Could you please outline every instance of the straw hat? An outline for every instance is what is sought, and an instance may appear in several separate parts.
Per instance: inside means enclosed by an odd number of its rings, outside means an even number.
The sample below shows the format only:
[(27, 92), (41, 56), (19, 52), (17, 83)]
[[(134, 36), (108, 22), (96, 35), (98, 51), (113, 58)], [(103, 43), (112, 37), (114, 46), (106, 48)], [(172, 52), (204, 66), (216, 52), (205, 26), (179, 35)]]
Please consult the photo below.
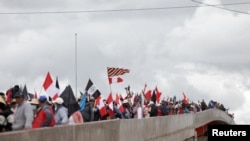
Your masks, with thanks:
[(4, 103), (2, 104), (6, 105), (6, 103), (2, 97), (0, 95), (0, 103)]
[(38, 105), (39, 103), (38, 99), (34, 98), (29, 102), (31, 104)]

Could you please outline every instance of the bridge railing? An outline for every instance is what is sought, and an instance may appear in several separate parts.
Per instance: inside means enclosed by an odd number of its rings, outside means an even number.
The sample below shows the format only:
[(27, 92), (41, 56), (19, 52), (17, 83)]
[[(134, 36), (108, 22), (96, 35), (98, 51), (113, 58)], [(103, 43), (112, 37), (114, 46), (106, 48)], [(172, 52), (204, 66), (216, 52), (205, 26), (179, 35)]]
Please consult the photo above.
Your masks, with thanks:
[(214, 109), (200, 112), (193, 114), (185, 114), (166, 116), (149, 118), (141, 119), (117, 119), (111, 120), (86, 123), (75, 125), (68, 125), (36, 129), (31, 130), (10, 132), (0, 133), (0, 140), (3, 141), (56, 141), (54, 140), (63, 141), (80, 141), (84, 140), (89, 141), (128, 141), (126, 140), (135, 141), (182, 141), (186, 139), (191, 138), (196, 136), (195, 128), (203, 125), (211, 121), (220, 120), (224, 122), (229, 124), (233, 122), (224, 112)]

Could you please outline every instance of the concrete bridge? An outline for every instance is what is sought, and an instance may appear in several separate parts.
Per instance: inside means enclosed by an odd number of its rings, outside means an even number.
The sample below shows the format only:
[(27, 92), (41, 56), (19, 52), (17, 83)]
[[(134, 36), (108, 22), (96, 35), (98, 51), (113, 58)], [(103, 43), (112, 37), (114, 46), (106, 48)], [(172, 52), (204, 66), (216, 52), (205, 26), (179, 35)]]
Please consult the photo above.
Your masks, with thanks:
[(204, 141), (208, 139), (204, 136), (207, 130), (207, 126), (210, 124), (235, 124), (234, 120), (230, 117), (224, 112), (220, 110), (216, 109), (210, 109), (205, 111), (204, 111), (193, 114), (185, 114), (166, 116), (149, 118), (145, 119), (118, 119), (88, 123), (81, 124), (75, 125), (67, 125), (54, 127), (29, 130), (25, 131), (21, 131), (0, 133), (0, 140), (3, 141), (84, 141), (150, 141)]

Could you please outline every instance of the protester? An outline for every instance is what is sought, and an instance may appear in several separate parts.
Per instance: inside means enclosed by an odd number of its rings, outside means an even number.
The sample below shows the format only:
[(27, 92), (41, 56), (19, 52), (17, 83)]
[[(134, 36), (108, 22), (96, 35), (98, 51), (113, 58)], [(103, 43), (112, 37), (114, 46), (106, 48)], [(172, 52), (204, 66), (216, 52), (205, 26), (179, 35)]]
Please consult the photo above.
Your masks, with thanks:
[(157, 116), (162, 116), (161, 104), (160, 103), (156, 103), (157, 111)]
[(72, 114), (69, 118), (69, 125), (71, 125), (83, 123), (83, 118), (81, 112), (78, 110)]
[(150, 117), (154, 117), (158, 115), (158, 108), (156, 106), (153, 101), (150, 101), (148, 105), (149, 105), (150, 109), (149, 111)]
[(123, 115), (125, 119), (129, 119), (132, 118), (132, 111), (128, 100), (127, 99), (123, 100), (123, 101), (122, 105), (124, 109)]
[(15, 100), (14, 97), (11, 101), (10, 106), (10, 108), (13, 113), (14, 114), (17, 108), (16, 98)]
[(5, 110), (6, 104), (6, 103), (2, 97), (0, 95), (0, 132), (2, 132), (6, 131), (6, 117), (3, 112)]
[(103, 102), (106, 109), (105, 110), (105, 115), (104, 113), (101, 117), (100, 115), (100, 120), (108, 120), (110, 116), (109, 112), (110, 110), (109, 105), (107, 103), (106, 99), (103, 99)]
[(39, 97), (38, 102), (39, 108), (36, 114), (35, 115), (34, 120), (32, 126), (34, 128), (51, 127), (53, 127), (55, 124), (55, 120), (52, 108), (47, 104), (47, 97), (42, 95), (42, 96)]
[(160, 104), (161, 104), (160, 107), (160, 111), (161, 109), (162, 116), (164, 116), (168, 115), (169, 109), (166, 103), (166, 101), (162, 100)]
[(133, 116), (134, 114), (133, 118), (138, 119), (144, 118), (143, 117), (143, 113), (141, 103), (141, 101), (137, 101), (136, 100), (135, 105), (133, 108)]
[(0, 93), (0, 97), (2, 97), (3, 101), (6, 102), (5, 93), (1, 92)]
[(203, 111), (207, 109), (208, 107), (204, 100), (205, 99), (202, 99), (201, 106), (201, 110)]
[(33, 111), (34, 118), (36, 114), (37, 114), (39, 106), (39, 102), (38, 99), (34, 98), (32, 99), (30, 99), (32, 100), (28, 102), (32, 105), (31, 106)]
[(92, 96), (89, 100), (89, 101), (85, 106), (85, 107), (81, 112), (84, 122), (89, 122), (94, 121), (94, 113), (93, 109), (95, 101), (95, 100)]
[(116, 118), (123, 119), (124, 117), (121, 111), (118, 107), (117, 103), (114, 101), (113, 101), (114, 115), (113, 119), (114, 118)]
[(59, 97), (54, 101), (53, 102), (55, 105), (55, 117), (56, 125), (63, 125), (68, 124), (69, 120), (68, 122), (68, 110), (63, 104), (64, 102), (62, 98), (60, 97)]
[(12, 131), (12, 125), (14, 121), (14, 108), (13, 111), (12, 111), (10, 106), (8, 104), (5, 98), (5, 94), (2, 92), (0, 92), (0, 96), (1, 94), (0, 99), (0, 132), (11, 131)]
[(100, 111), (96, 104), (95, 103), (93, 108), (94, 116), (94, 121), (99, 121), (101, 116), (100, 113)]
[(149, 118), (150, 116), (149, 112), (150, 108), (148, 104), (147, 103), (143, 109), (143, 117), (145, 118)]
[(14, 119), (14, 121), (12, 125), (12, 129), (16, 131), (17, 130), (25, 130), (30, 129), (32, 128), (33, 116), (33, 112), (31, 106), (24, 98), (24, 97), (23, 93), (19, 90), (19, 92), (14, 93), (14, 98), (16, 99), (16, 103), (18, 104), (15, 114)]

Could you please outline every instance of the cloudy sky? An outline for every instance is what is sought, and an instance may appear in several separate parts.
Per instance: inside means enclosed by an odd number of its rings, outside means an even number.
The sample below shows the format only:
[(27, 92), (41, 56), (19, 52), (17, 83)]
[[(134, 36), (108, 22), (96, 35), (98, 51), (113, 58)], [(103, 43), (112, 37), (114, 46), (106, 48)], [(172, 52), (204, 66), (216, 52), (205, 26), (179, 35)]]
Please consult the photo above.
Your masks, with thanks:
[[(176, 96), (181, 100), (183, 91), (189, 99), (195, 102), (203, 99), (207, 102), (214, 100), (224, 104), (226, 108), (230, 108), (229, 112), (234, 113), (236, 123), (245, 124), (250, 123), (250, 118), (245, 115), (250, 115), (250, 51), (249, 47), (250, 29), (250, 17), (249, 13), (250, 3), (219, 6), (236, 11), (234, 12), (213, 7), (203, 6), (190, 0), (111, 0), (107, 1), (103, 0), (35, 0), (5, 0), (0, 2), (0, 51), (1, 55), (0, 66), (0, 90), (5, 92), (8, 88), (17, 84), (22, 85), (26, 84), (29, 92), (45, 93), (42, 87), (47, 72), (50, 72), (54, 80), (58, 76), (59, 84), (62, 92), (66, 85), (71, 85), (75, 92), (76, 84), (79, 97), (79, 92), (84, 90), (89, 77), (99, 89), (105, 98), (110, 92), (125, 94), (124, 87), (130, 85), (132, 91), (139, 92), (143, 89), (145, 82), (148, 90), (157, 87), (163, 94), (162, 98)], [(118, 67), (130, 69), (130, 73), (123, 75), (124, 82), (108, 86), (107, 73), (107, 67)], [(241, 3), (250, 2), (247, 0), (198, 0), (203, 3), (218, 5), (222, 4)], [(167, 8), (159, 10), (146, 10), (112, 11), (112, 10), (135, 9), (146, 9), (148, 8)], [(77, 71), (76, 67), (75, 62), (77, 62)], [(77, 81), (75, 78), (77, 72)]]

